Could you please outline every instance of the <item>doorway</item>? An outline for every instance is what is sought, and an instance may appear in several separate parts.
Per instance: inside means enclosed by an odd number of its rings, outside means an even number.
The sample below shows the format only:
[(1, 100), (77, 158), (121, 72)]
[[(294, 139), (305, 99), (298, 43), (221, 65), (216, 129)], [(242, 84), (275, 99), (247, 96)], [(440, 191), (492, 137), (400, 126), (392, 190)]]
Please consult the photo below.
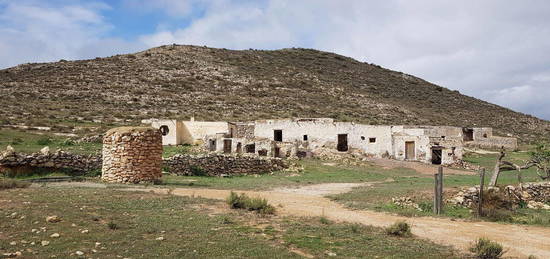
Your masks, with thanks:
[(405, 159), (408, 160), (415, 160), (415, 142), (413, 141), (406, 141), (405, 144)]
[(345, 152), (348, 151), (348, 134), (338, 134), (338, 137), (337, 150), (341, 152)]
[(231, 153), (232, 144), (232, 140), (228, 139), (227, 139), (225, 140), (224, 141), (224, 153)]
[(209, 141), (209, 151), (216, 151), (216, 140), (212, 139), (210, 140)]
[(274, 150), (274, 157), (278, 157), (276, 158), (280, 157), (280, 147), (275, 147)]
[(241, 154), (242, 152), (242, 145), (239, 141), (239, 143), (237, 143), (236, 149), (236, 153)]
[(439, 165), (443, 164), (442, 163), (442, 149), (438, 147), (432, 147), (432, 164)]
[(282, 130), (274, 130), (274, 141), (282, 142), (283, 140)]

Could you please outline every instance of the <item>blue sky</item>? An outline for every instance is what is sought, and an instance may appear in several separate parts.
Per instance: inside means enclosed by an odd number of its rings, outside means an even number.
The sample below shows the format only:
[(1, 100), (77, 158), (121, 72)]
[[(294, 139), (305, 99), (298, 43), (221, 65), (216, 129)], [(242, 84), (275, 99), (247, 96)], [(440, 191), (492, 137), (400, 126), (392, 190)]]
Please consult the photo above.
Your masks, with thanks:
[(497, 0), (474, 1), (424, 0), (390, 0), (382, 1), (360, 0), (90, 0), (0, 0), (0, 69), (23, 63), (92, 58), (134, 52), (165, 44), (188, 44), (235, 49), (274, 49), (290, 47), (313, 48), (337, 53), (417, 76), (462, 93), (542, 118), (550, 119), (550, 18), (550, 0), (505, 1)]

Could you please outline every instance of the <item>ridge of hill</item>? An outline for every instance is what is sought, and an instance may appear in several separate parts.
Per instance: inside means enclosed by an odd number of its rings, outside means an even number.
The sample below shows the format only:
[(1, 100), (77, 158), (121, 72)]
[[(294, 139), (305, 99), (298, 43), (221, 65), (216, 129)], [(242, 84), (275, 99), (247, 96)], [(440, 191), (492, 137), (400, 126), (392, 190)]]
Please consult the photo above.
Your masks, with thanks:
[(437, 125), (493, 127), (496, 134), (519, 137), (523, 143), (550, 137), (550, 122), (489, 103), (428, 82), (419, 78), (335, 54), (310, 49), (252, 50), (232, 50), (183, 45), (167, 45), (132, 54), (86, 60), (25, 64), (0, 71), (0, 124), (23, 124), (35, 126), (49, 126), (65, 123), (83, 124), (95, 121), (110, 125), (139, 123), (140, 119), (157, 118), (188, 118), (192, 116), (199, 120), (245, 121), (249, 120), (290, 117), (331, 117), (338, 120), (377, 124), (412, 125)]

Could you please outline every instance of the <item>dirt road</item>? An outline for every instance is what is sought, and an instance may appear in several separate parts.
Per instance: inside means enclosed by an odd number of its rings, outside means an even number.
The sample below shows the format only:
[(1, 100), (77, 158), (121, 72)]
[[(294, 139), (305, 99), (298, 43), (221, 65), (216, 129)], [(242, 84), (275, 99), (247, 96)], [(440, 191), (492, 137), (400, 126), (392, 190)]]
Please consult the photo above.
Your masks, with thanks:
[[(474, 240), (480, 237), (485, 237), (498, 242), (508, 249), (507, 256), (526, 258), (530, 255), (534, 255), (538, 258), (550, 258), (550, 228), (492, 223), (488, 222), (473, 222), (453, 221), (449, 219), (426, 217), (409, 218), (371, 211), (351, 210), (322, 196), (326, 195), (347, 192), (349, 189), (362, 184), (339, 183), (341, 184), (325, 184), (315, 185), (294, 189), (277, 189), (270, 191), (237, 191), (241, 193), (245, 193), (251, 196), (266, 198), (269, 202), (277, 207), (277, 214), (293, 216), (322, 216), (338, 222), (349, 222), (384, 227), (402, 219), (412, 225), (412, 232), (417, 236), (441, 244), (454, 246), (459, 249), (466, 250)], [(229, 194), (231, 190), (195, 189), (188, 189), (178, 188), (171, 191), (172, 195), (191, 196), (197, 196), (214, 199), (225, 199)], [(168, 193), (168, 189), (144, 189), (144, 191), (154, 191), (160, 193)]]

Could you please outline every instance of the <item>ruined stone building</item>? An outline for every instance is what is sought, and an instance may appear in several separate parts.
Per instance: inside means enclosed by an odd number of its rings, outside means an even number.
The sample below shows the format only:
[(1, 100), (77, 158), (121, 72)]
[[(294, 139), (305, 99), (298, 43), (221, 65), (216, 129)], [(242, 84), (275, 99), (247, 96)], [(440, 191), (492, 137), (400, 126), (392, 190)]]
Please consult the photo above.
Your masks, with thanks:
[(163, 141), (164, 145), (189, 144), (203, 144), (209, 150), (213, 152), (255, 154), (262, 156), (283, 157), (303, 157), (308, 156), (320, 149), (329, 149), (341, 152), (360, 152), (373, 157), (381, 157), (437, 164), (451, 164), (462, 159), (463, 146), (473, 146), (487, 148), (500, 148), (515, 149), (518, 141), (514, 138), (492, 136), (492, 128), (467, 128), (444, 126), (397, 126), (360, 124), (352, 122), (337, 122), (330, 118), (294, 118), (292, 119), (260, 120), (249, 122), (208, 122), (157, 120), (152, 121), (152, 126), (160, 129), (163, 134)]

